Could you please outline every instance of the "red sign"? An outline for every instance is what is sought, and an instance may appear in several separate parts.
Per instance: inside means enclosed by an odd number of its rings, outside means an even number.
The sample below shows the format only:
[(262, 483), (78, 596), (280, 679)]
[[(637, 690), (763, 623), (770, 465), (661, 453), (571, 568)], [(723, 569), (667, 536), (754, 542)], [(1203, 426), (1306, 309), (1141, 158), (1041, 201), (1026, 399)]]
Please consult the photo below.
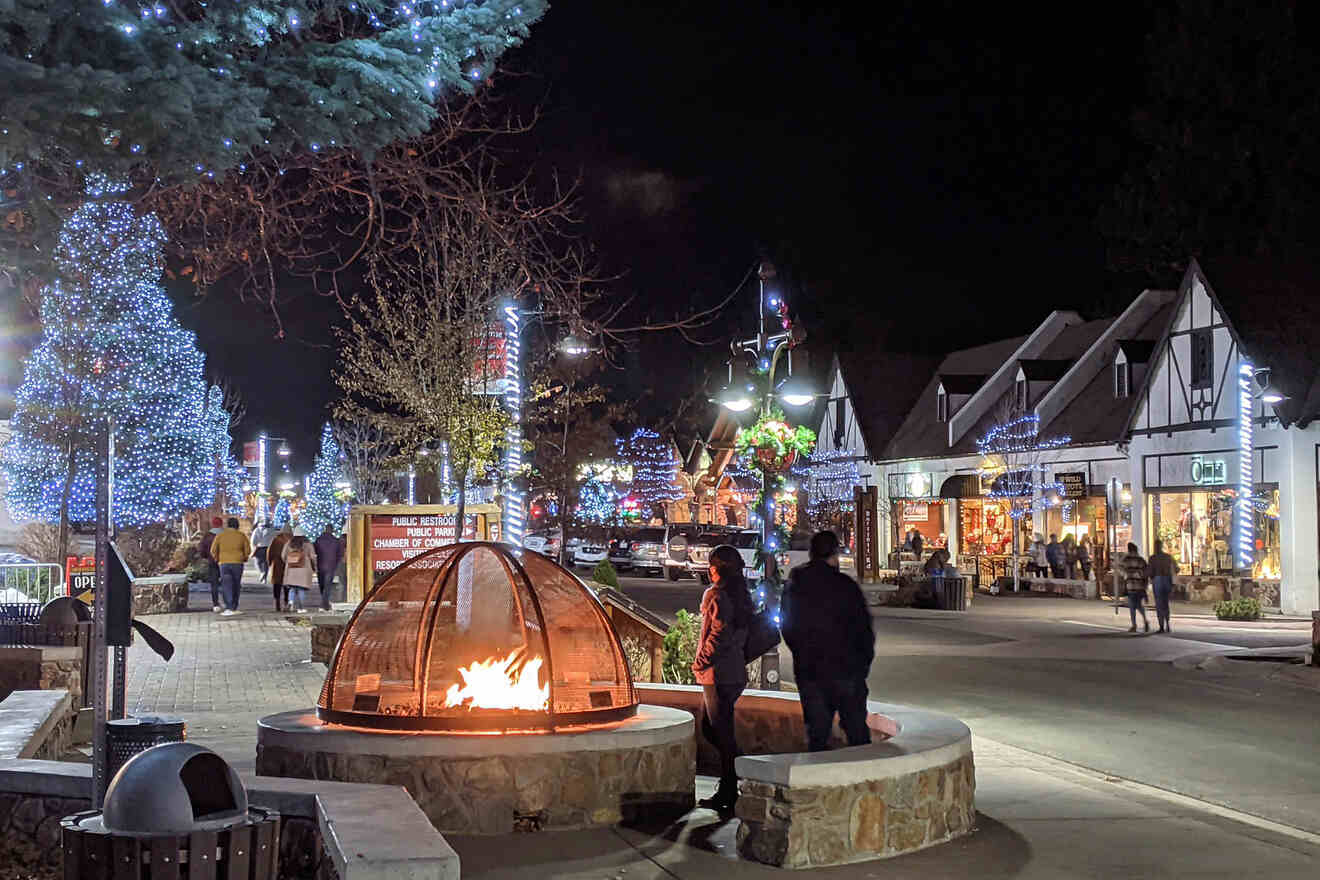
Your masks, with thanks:
[(260, 442), (246, 442), (243, 448), (243, 467), (259, 468), (261, 463), (260, 460)]
[(81, 558), (70, 556), (66, 558), (66, 594), (77, 597), (87, 591), (94, 590), (96, 574), (95, 557), (91, 556)]
[(492, 322), (481, 332), (474, 333), (470, 339), (473, 355), (473, 369), (471, 381), (472, 394), (503, 394), (506, 366), (506, 338), (504, 324), (497, 322)]
[[(395, 515), (379, 514), (370, 516), (369, 545), (368, 549), (371, 559), (371, 569), (373, 573), (388, 572), (410, 559), (432, 549), (455, 542), (455, 514), (429, 515)], [(467, 514), (464, 535), (465, 540), (478, 539), (478, 514)]]

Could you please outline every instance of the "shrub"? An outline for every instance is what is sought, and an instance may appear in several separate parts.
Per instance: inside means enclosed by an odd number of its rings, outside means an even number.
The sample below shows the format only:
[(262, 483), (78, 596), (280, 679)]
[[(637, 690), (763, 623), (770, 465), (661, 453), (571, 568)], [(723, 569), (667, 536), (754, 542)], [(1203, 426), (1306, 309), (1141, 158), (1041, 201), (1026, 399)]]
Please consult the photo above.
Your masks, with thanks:
[(135, 577), (152, 577), (166, 572), (180, 543), (177, 533), (171, 525), (158, 523), (137, 528), (125, 529), (121, 531), (116, 542), (125, 562)]
[(1222, 620), (1258, 620), (1262, 611), (1259, 601), (1254, 598), (1243, 597), (1216, 602), (1213, 607), (1217, 617)]
[(699, 631), (699, 617), (685, 610), (678, 610), (676, 618), (676, 622), (670, 627), (663, 640), (664, 659), (662, 672), (664, 682), (674, 684), (694, 684), (695, 680), (691, 667), (696, 654)]
[(617, 573), (615, 569), (608, 559), (602, 559), (595, 567), (590, 578), (594, 581), (605, 586), (618, 590), (620, 587)]

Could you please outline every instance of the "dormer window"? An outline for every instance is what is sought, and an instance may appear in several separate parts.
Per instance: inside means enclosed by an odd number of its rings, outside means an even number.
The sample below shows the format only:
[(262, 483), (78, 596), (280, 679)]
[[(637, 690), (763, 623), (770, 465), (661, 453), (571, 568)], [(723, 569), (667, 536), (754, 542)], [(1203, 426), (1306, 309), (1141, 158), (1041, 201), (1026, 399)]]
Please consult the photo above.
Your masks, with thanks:
[(1121, 359), (1114, 364), (1114, 397), (1120, 399), (1130, 397), (1131, 389), (1131, 372), (1130, 365)]
[(937, 392), (937, 421), (943, 423), (948, 421), (948, 396), (942, 387)]
[(1020, 373), (1015, 385), (1015, 405), (1018, 412), (1023, 413), (1027, 412), (1029, 402), (1028, 383), (1025, 377)]

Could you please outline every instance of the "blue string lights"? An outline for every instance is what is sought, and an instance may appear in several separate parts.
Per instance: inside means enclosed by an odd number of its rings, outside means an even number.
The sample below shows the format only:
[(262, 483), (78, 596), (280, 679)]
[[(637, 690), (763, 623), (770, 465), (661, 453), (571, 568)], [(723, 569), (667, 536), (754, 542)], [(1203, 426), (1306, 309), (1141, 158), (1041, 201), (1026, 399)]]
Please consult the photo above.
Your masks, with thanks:
[(1254, 505), (1252, 501), (1254, 494), (1253, 459), (1254, 428), (1253, 419), (1253, 388), (1255, 372), (1252, 364), (1244, 361), (1239, 364), (1238, 386), (1239, 396), (1239, 489), (1236, 507), (1238, 557), (1238, 567), (1250, 571), (1255, 563), (1254, 528)]
[(633, 472), (631, 494), (644, 509), (644, 518), (649, 518), (655, 507), (679, 500), (685, 495), (677, 480), (678, 459), (673, 447), (656, 432), (648, 428), (638, 427), (629, 437), (616, 440), (616, 457), (631, 467)]
[(990, 480), (989, 497), (1008, 501), (1010, 516), (1017, 521), (1033, 510), (1043, 509), (1051, 498), (1062, 498), (1065, 492), (1062, 484), (1044, 477), (1051, 468), (1041, 460), (1042, 454), (1070, 445), (1072, 439), (1067, 436), (1043, 437), (1039, 435), (1039, 416), (1028, 414), (992, 427), (977, 443), (979, 454), (985, 459), (980, 470), (981, 478)]
[(138, 216), (129, 203), (114, 197), (123, 191), (123, 183), (93, 173), (88, 179), (87, 200), (65, 224), (54, 258), (60, 274), (43, 292), (41, 306), (43, 337), (26, 362), (23, 383), (17, 391), (12, 440), (3, 451), (10, 507), (16, 519), (58, 520), (68, 478), (68, 516), (75, 522), (95, 519), (95, 454), (92, 427), (108, 416), (117, 424), (113, 513), (117, 525), (142, 525), (165, 520), (188, 508), (209, 505), (215, 497), (218, 459), (228, 462), (228, 420), (210, 403), (195, 335), (179, 326), (165, 291), (156, 283), (162, 272), (164, 232), (154, 215)]
[(520, 342), (521, 316), (515, 304), (503, 307), (505, 322), (505, 379), (504, 402), (510, 417), (505, 439), (504, 467), (507, 484), (504, 492), (503, 527), (502, 540), (516, 547), (522, 547), (525, 534), (526, 508), (525, 492), (517, 482), (523, 476), (522, 431), (521, 346)]
[(331, 425), (327, 422), (323, 426), (320, 441), (320, 448), (313, 471), (309, 476), (307, 485), (306, 502), (301, 518), (306, 535), (313, 538), (321, 533), (326, 525), (330, 525), (336, 534), (342, 532), (347, 513), (347, 506), (340, 498), (339, 485), (344, 479), (341, 452)]

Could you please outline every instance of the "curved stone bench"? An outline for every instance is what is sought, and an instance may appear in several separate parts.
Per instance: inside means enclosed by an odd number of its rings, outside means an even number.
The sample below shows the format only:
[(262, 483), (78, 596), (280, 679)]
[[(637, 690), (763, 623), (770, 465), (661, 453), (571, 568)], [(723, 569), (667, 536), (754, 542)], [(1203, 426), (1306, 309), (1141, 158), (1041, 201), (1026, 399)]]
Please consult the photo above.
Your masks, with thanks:
[[(796, 693), (746, 691), (737, 706), (737, 735), (744, 754), (735, 762), (740, 779), (738, 848), (746, 859), (787, 868), (809, 868), (891, 857), (938, 844), (969, 833), (973, 826), (975, 781), (970, 729), (956, 718), (907, 706), (868, 701), (874, 743), (865, 746), (836, 748), (823, 753), (806, 753), (800, 705)], [(641, 697), (647, 703), (701, 712), (701, 690), (698, 686), (637, 684)], [(711, 751), (703, 762), (699, 736), (699, 767), (708, 770)]]

